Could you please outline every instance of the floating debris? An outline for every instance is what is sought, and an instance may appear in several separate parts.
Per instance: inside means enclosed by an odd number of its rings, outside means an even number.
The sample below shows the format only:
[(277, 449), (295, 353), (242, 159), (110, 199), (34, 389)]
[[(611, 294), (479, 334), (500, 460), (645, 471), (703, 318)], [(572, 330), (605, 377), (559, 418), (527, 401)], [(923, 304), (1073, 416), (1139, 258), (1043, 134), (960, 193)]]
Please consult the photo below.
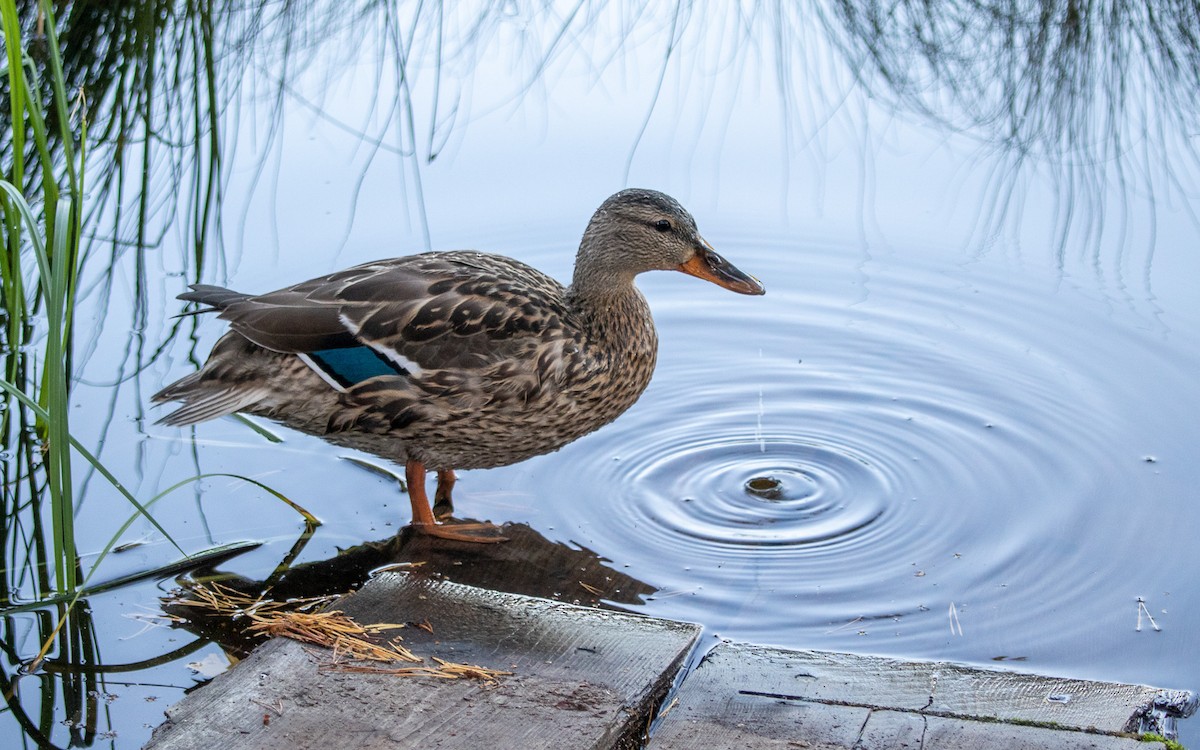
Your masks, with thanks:
[(1144, 598), (1139, 596), (1136, 600), (1138, 605), (1137, 623), (1135, 628), (1135, 632), (1141, 632), (1142, 628), (1143, 616), (1147, 619), (1155, 632), (1161, 632), (1161, 628), (1157, 624), (1146, 605)]
[(253, 597), (230, 587), (215, 582), (190, 584), (183, 592), (168, 599), (167, 603), (172, 606), (192, 608), (210, 617), (224, 617), (234, 620), (245, 619), (252, 623), (267, 621), (283, 613), (296, 612), (311, 612), (336, 600), (337, 596), (331, 595), (281, 601), (261, 597)]
[(587, 591), (595, 596), (600, 597), (604, 596), (604, 592), (600, 589), (585, 582), (581, 580), (578, 584)]
[(782, 496), (783, 490), (783, 483), (777, 478), (773, 476), (761, 476), (752, 478), (745, 483), (744, 488), (749, 493), (767, 499), (778, 499)]
[(959, 618), (957, 608), (954, 602), (950, 602), (948, 613), (951, 635), (963, 636), (963, 630)]

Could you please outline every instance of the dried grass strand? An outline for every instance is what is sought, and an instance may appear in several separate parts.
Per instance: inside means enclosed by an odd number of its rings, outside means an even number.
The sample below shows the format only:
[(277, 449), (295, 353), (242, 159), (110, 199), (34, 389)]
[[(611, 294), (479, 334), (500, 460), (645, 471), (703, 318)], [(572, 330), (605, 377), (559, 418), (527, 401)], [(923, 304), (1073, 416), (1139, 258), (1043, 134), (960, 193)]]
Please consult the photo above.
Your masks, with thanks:
[[(377, 642), (383, 632), (405, 628), (405, 624), (381, 623), (362, 625), (340, 610), (317, 610), (336, 600), (336, 595), (281, 601), (250, 596), (218, 583), (190, 586), (185, 596), (174, 599), (173, 604), (207, 611), (209, 615), (248, 620), (246, 631), (271, 637), (284, 637), (325, 648), (333, 652), (330, 658), (319, 662), (318, 671), (406, 676), (423, 676), (447, 679), (473, 679), (495, 684), (499, 677), (513, 674), (476, 665), (463, 664), (432, 657), (437, 666), (424, 665), (424, 660), (402, 644), (400, 636)], [(387, 667), (356, 662), (396, 663), (406, 662), (423, 666)], [(433, 626), (427, 621), (416, 626), (432, 634)]]

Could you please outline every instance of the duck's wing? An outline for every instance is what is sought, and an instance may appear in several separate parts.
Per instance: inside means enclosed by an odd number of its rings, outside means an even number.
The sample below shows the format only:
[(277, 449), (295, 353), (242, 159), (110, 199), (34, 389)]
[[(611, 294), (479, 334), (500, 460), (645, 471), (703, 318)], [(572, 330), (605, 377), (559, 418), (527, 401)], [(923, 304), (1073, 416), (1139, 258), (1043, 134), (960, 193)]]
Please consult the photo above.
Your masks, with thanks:
[(528, 354), (538, 344), (563, 335), (565, 318), (569, 316), (559, 282), (524, 264), (501, 256), (466, 251), (431, 253), (365, 264), (263, 295), (244, 296), (214, 287), (199, 287), (187, 297), (220, 310), (220, 314), (240, 335), (269, 350), (336, 359), (351, 370), (365, 364), (352, 350), (364, 347), (403, 371), (422, 370), (474, 369)]

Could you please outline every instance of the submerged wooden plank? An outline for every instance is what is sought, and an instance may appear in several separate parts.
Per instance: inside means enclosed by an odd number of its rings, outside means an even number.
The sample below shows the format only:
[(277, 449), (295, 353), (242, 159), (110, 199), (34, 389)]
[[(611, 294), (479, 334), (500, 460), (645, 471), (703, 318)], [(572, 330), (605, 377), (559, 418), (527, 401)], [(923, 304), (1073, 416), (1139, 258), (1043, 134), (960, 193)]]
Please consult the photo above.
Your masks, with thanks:
[(1146, 743), (1127, 737), (1007, 723), (948, 718), (901, 711), (872, 710), (860, 736), (853, 745), (853, 750), (961, 750), (966, 747), (975, 750), (1164, 750), (1162, 743)]
[(769, 748), (775, 747), (866, 748), (920, 747), (925, 750), (966, 747), (1143, 748), (1149, 747), (1117, 734), (1137, 730), (1137, 720), (1165, 701), (1190, 706), (1190, 695), (1143, 686), (1092, 682), (978, 669), (949, 663), (911, 662), (867, 656), (811, 651), (793, 651), (727, 642), (716, 647), (687, 678), (656, 728), (649, 747), (656, 750), (694, 747), (695, 737), (718, 738), (708, 747)]
[(871, 712), (868, 708), (796, 701), (786, 701), (743, 693), (703, 679), (692, 684), (700, 673), (687, 677), (678, 696), (678, 703), (669, 703), (664, 717), (652, 735), (648, 747), (657, 750), (690, 750), (694, 748), (709, 750), (765, 750), (769, 748), (818, 748), (822, 750), (848, 749), (853, 747)]
[(337, 606), (361, 623), (426, 623), (433, 633), (411, 626), (403, 631), (406, 646), (419, 655), (514, 672), (494, 686), (476, 681), (322, 671), (318, 664), (331, 658), (328, 652), (285, 639), (274, 639), (229, 671), (168, 710), (168, 721), (156, 730), (148, 747), (164, 750), (227, 748), (427, 747), (450, 748), (510, 747), (533, 748), (590, 748), (637, 747), (654, 705), (666, 692), (699, 635), (699, 626), (586, 608), (407, 575), (385, 573)]

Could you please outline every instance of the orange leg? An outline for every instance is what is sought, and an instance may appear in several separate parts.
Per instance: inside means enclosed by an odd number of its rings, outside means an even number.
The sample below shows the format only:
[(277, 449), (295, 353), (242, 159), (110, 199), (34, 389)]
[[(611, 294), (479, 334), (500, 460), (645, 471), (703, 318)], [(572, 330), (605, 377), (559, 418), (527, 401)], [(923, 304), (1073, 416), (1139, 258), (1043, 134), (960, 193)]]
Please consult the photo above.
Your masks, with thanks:
[(456, 482), (456, 476), (453, 470), (446, 469), (437, 471), (437, 486), (434, 499), (433, 512), (437, 519), (445, 520), (453, 515), (453, 509), (452, 492)]
[(436, 521), (429, 506), (425, 486), (426, 470), (422, 462), (410, 460), (406, 462), (405, 468), (407, 489), (412, 508), (412, 524), (417, 527), (430, 526), (436, 526)]
[[(506, 541), (505, 537), (499, 536), (497, 527), (488, 523), (469, 523), (448, 525), (438, 523), (430, 507), (425, 487), (425, 482), (427, 470), (421, 461), (409, 460), (405, 465), (407, 486), (412, 508), (412, 526), (416, 532), (451, 540), (482, 543), (490, 543)], [(445, 475), (449, 475), (450, 479), (449, 485), (453, 486), (454, 476), (451, 470), (438, 471), (439, 487), (435, 497), (443, 495), (441, 487)], [(447, 501), (449, 497), (449, 486), (445, 491)]]

